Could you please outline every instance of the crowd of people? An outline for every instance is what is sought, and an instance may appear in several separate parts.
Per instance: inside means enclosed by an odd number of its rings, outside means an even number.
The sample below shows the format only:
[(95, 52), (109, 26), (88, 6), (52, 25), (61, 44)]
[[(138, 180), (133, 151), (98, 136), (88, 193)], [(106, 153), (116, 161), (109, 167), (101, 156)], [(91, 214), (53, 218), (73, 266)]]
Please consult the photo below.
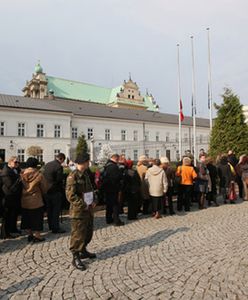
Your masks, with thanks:
[[(135, 220), (141, 215), (150, 215), (155, 219), (159, 219), (165, 214), (174, 215), (178, 212), (191, 210), (193, 203), (197, 203), (200, 210), (212, 205), (219, 206), (220, 202), (233, 204), (238, 197), (248, 201), (248, 155), (242, 155), (238, 161), (233, 151), (220, 155), (215, 162), (202, 150), (196, 165), (194, 165), (194, 159), (190, 153), (186, 155), (175, 165), (171, 164), (168, 158), (150, 159), (142, 154), (134, 167), (132, 160), (126, 159), (124, 155), (112, 154), (103, 168), (93, 173), (89, 167), (90, 156), (86, 153), (78, 156), (74, 163), (70, 165), (70, 173), (65, 179), (64, 164), (66, 156), (62, 153), (58, 154), (54, 160), (46, 164), (42, 171), (38, 168), (38, 159), (31, 157), (26, 160), (25, 168), (21, 169), (18, 158), (14, 156), (10, 158), (0, 174), (1, 211), (1, 238), (15, 238), (21, 234), (21, 230), (25, 230), (28, 242), (44, 242), (43, 229), (44, 213), (46, 209), (48, 227), (53, 234), (64, 233), (64, 229), (60, 227), (59, 219), (64, 195), (70, 204), (71, 228), (71, 236), (70, 247), (73, 257), (73, 264), (77, 269), (84, 270), (85, 266), (81, 260), (85, 258), (96, 258), (96, 254), (88, 252), (87, 247), (93, 236), (94, 208), (100, 200), (106, 205), (106, 223), (121, 226), (126, 225), (121, 218), (125, 215), (130, 220)], [(20, 228), (17, 227), (19, 214), (21, 217)]]

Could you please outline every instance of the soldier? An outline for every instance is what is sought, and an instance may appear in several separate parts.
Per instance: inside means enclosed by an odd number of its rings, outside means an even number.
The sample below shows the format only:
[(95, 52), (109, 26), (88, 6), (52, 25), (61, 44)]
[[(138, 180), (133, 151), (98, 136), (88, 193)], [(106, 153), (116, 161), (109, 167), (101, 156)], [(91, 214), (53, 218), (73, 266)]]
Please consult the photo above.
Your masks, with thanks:
[(86, 171), (89, 166), (89, 154), (84, 154), (77, 157), (75, 161), (76, 165), (76, 170), (70, 173), (67, 179), (66, 188), (66, 194), (67, 198), (70, 203), (71, 231), (70, 249), (73, 255), (73, 260), (72, 262), (73, 266), (82, 271), (86, 269), (86, 268), (81, 259), (89, 258), (91, 259), (96, 258), (96, 254), (88, 252), (86, 248), (90, 242), (92, 238), (93, 234), (93, 221), (94, 217), (93, 213), (93, 209), (96, 205), (93, 198), (93, 188), (88, 175)]

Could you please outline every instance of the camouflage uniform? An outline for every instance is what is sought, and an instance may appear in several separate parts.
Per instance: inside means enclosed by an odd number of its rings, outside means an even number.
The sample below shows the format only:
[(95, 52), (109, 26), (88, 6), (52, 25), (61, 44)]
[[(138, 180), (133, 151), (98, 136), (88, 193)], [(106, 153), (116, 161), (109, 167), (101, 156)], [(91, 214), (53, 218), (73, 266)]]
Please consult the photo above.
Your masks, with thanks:
[(88, 208), (87, 204), (85, 203), (83, 198), (83, 194), (89, 192), (93, 192), (93, 188), (91, 184), (90, 180), (86, 172), (82, 172), (75, 170), (69, 174), (67, 178), (66, 189), (66, 196), (70, 204), (71, 230), (70, 250), (73, 254), (81, 252), (86, 248), (87, 244), (91, 241), (93, 234), (93, 221), (94, 217), (92, 208)]

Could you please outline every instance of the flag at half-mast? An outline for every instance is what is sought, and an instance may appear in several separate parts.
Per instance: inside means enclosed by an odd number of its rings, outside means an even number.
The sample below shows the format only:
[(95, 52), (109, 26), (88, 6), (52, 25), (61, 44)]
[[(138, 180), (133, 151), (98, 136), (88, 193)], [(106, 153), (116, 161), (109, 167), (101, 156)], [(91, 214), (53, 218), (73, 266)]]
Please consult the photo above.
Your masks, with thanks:
[(183, 108), (181, 97), (180, 100), (180, 113), (179, 111), (180, 115), (180, 117), (181, 123), (184, 119)]

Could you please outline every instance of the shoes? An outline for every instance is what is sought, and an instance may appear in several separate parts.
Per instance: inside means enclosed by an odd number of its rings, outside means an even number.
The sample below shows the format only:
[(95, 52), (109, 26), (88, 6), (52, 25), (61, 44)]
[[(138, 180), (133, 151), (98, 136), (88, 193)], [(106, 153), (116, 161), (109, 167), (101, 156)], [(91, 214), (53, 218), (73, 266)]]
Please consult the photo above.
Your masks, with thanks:
[(21, 235), (17, 232), (12, 232), (8, 235), (10, 235), (10, 238), (17, 238)]
[(124, 226), (125, 224), (125, 223), (121, 221), (117, 221), (119, 222), (115, 223), (115, 226)]
[(80, 254), (80, 259), (84, 259), (88, 258), (91, 259), (95, 259), (96, 258), (96, 254), (94, 253), (92, 253), (86, 250), (85, 250), (81, 253)]
[(105, 222), (108, 224), (112, 224), (113, 222), (113, 220), (110, 220)]
[(72, 265), (77, 269), (82, 271), (86, 270), (86, 266), (84, 265), (80, 259), (79, 253), (75, 253), (73, 256)]
[(45, 238), (41, 237), (39, 238), (35, 237), (34, 236), (32, 241), (33, 243), (37, 243), (45, 241)]
[(156, 219), (162, 218), (160, 217), (162, 216), (158, 213), (156, 213), (154, 217)]
[(52, 233), (55, 234), (61, 234), (67, 232), (65, 230), (60, 228), (61, 229), (56, 230), (52, 230)]
[(34, 237), (33, 235), (28, 235), (28, 242), (32, 242), (33, 241)]

